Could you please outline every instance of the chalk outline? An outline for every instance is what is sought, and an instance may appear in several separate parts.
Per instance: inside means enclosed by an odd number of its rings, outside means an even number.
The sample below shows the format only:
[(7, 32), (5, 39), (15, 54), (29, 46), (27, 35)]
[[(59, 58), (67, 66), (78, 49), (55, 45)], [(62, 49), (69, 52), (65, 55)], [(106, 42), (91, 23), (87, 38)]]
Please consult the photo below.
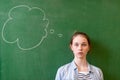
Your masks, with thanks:
[(53, 34), (54, 33), (54, 29), (50, 29), (50, 33)]
[(62, 37), (64, 35), (62, 34), (58, 34), (57, 33), (58, 37)]
[[(8, 13), (8, 18), (5, 22), (2, 29), (2, 39), (7, 43), (14, 44), (12, 43), (17, 43), (17, 46), (22, 50), (31, 50), (41, 45), (42, 41), (46, 38), (47, 38), (48, 33), (47, 30), (49, 23), (49, 21), (46, 17), (44, 10), (42, 10), (42, 9), (38, 7), (34, 7), (30, 8), (29, 6), (25, 5), (20, 5), (16, 6), (10, 9)], [(30, 11), (33, 9), (37, 9), (41, 11), (44, 15), (43, 16), (43, 20), (47, 20), (48, 22), (46, 25), (45, 29), (44, 27), (45, 34), (46, 35), (42, 36), (42, 38), (39, 43), (32, 47), (28, 48), (22, 48), (19, 44), (19, 38), (18, 38), (14, 41), (11, 42), (6, 40), (4, 36), (4, 30), (7, 23), (8, 22), (13, 19), (10, 15), (13, 9), (14, 11), (15, 8), (19, 8), (20, 7), (24, 7), (28, 8), (29, 12)]]

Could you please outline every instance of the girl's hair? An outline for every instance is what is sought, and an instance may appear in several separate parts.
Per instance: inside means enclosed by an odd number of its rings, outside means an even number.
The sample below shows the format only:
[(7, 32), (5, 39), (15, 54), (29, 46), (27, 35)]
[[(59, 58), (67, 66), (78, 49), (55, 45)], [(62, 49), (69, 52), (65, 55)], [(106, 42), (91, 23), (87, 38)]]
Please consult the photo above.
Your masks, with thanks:
[(87, 40), (90, 48), (91, 46), (91, 44), (89, 36), (85, 33), (83, 32), (76, 31), (72, 36), (70, 42), (70, 44), (71, 46), (74, 38), (75, 37), (78, 35), (81, 35), (85, 37)]

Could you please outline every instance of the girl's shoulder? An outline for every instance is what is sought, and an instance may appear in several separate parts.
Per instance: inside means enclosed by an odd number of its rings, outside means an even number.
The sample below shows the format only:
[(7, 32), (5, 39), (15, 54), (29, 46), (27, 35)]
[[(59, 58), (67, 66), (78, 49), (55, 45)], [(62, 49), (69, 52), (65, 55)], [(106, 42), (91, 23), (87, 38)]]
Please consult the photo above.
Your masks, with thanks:
[(92, 65), (90, 65), (90, 69), (93, 71), (98, 72), (102, 72), (102, 71), (99, 67)]
[(103, 74), (102, 70), (98, 67), (93, 65), (90, 65), (90, 68), (93, 73), (97, 76), (98, 76), (100, 80), (103, 80)]
[(63, 65), (61, 66), (60, 66), (58, 70), (64, 71), (70, 68), (71, 64), (72, 63), (68, 63)]

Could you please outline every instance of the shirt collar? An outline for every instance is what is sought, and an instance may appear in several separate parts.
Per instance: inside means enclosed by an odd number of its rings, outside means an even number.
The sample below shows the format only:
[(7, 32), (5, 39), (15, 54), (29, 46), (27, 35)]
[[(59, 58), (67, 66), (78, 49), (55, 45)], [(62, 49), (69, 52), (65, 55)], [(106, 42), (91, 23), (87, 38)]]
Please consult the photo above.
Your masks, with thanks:
[[(74, 59), (71, 63), (72, 68), (75, 70), (77, 69), (77, 67), (74, 61)], [(94, 72), (92, 68), (92, 65), (88, 63), (88, 68), (90, 73), (93, 72)]]
[(71, 65), (74, 70), (78, 68), (77, 67), (74, 61), (74, 59), (71, 63)]
[(91, 64), (88, 63), (89, 72), (92, 73), (94, 72)]

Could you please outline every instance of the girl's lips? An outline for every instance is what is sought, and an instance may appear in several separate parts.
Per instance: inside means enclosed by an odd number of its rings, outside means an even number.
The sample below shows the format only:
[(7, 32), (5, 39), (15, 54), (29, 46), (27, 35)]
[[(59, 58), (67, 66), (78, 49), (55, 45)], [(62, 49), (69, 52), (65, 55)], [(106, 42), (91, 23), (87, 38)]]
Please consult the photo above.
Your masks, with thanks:
[(83, 54), (83, 52), (78, 52), (79, 54)]

